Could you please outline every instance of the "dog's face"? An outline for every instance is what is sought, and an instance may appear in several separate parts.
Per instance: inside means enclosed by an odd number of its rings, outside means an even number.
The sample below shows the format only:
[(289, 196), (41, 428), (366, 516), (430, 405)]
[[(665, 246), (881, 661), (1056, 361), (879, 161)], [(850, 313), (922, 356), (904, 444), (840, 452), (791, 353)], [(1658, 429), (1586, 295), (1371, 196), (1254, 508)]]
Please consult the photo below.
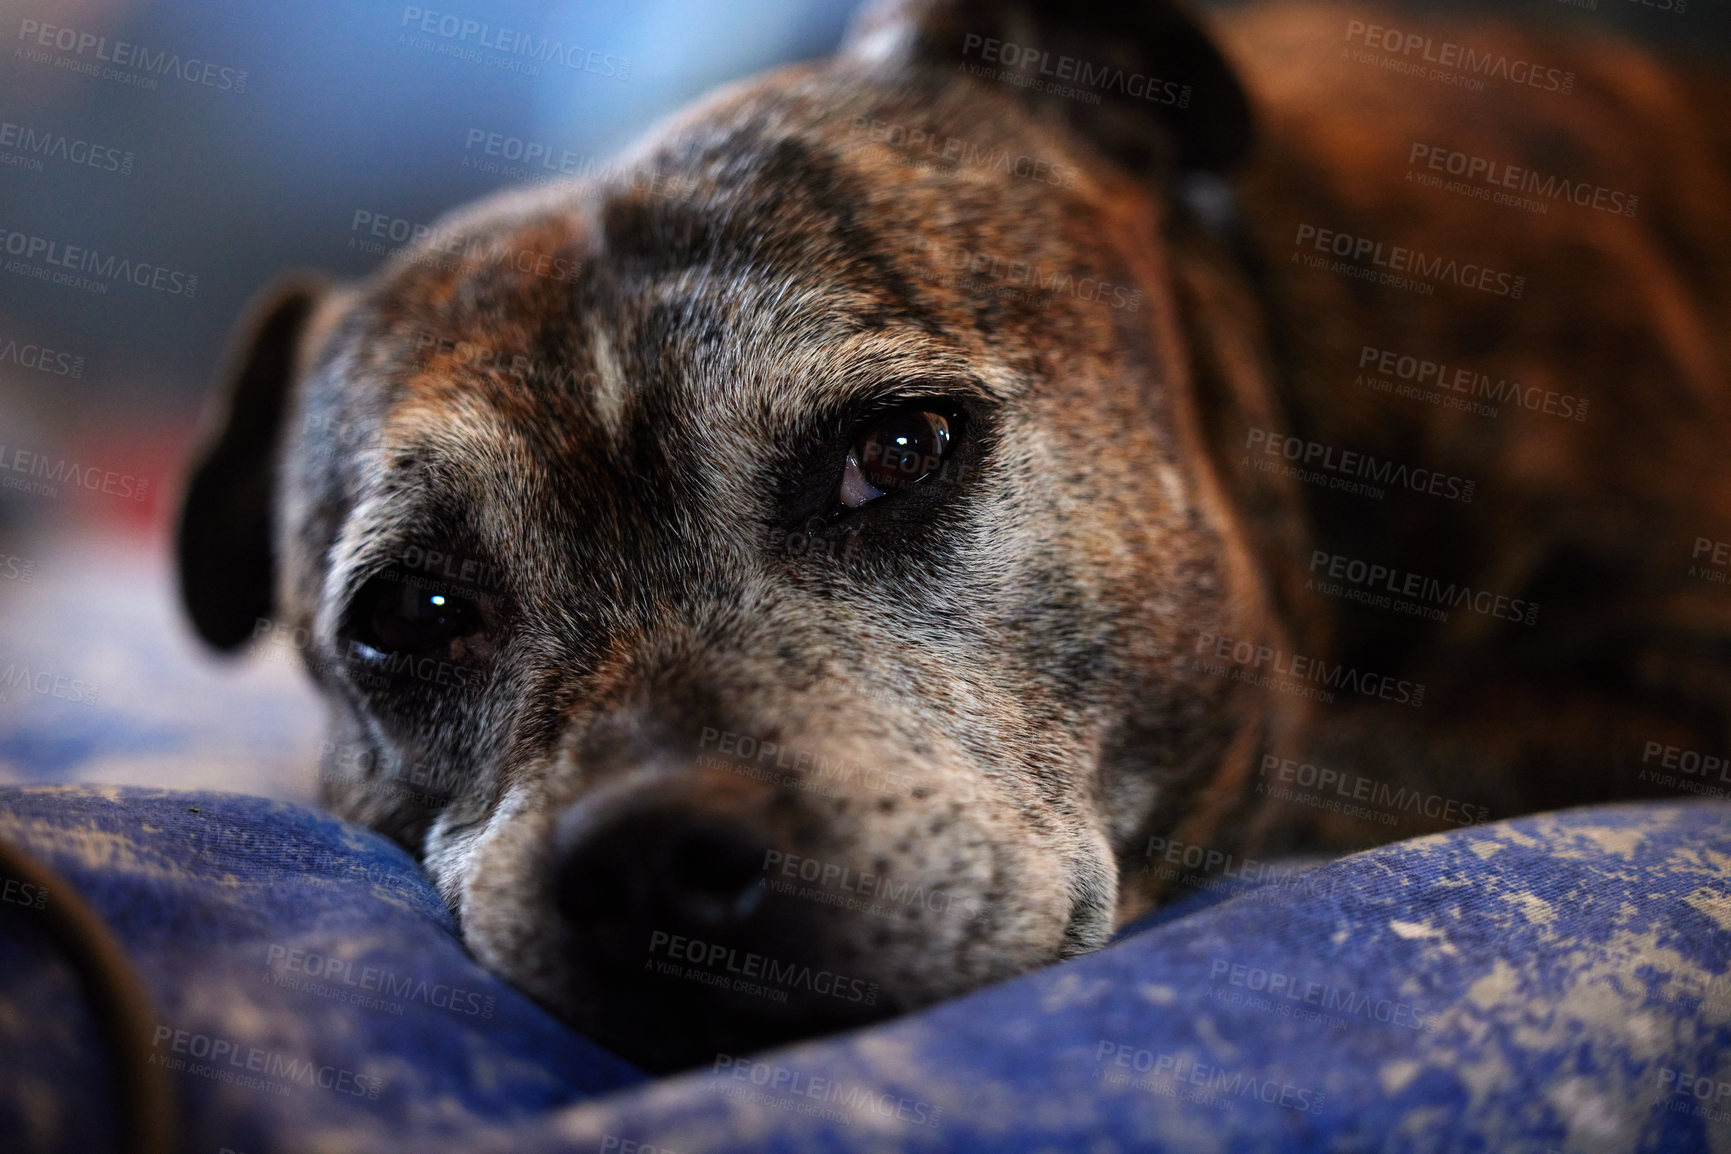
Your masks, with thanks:
[[(188, 603), (207, 638), (231, 646), (266, 628), (299, 636), (334, 717), (323, 782), (333, 809), (392, 833), (420, 852), (478, 958), (577, 1026), (649, 1066), (671, 1066), (904, 1010), (1104, 943), (1121, 909), (1120, 866), (1222, 758), (1225, 687), (1185, 671), (1197, 632), (1228, 632), (1244, 605), (1184, 413), (1192, 372), (1169, 277), (1159, 185), (1009, 87), (956, 75), (941, 54), (960, 53), (973, 13), (936, 9), (868, 16), (846, 57), (726, 93), (671, 124), (616, 180), (506, 196), (464, 213), (358, 288), (293, 290), (264, 316), (243, 357), (226, 426), (195, 478), (182, 525)], [(1135, 156), (1161, 166), (1186, 145), (1153, 105)]]

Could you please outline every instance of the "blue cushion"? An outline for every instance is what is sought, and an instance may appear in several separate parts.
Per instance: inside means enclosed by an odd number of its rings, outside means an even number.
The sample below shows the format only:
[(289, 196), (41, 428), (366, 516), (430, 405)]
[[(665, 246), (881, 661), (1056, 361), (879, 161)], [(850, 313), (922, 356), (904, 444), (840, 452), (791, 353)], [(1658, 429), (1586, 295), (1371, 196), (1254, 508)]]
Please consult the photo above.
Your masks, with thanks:
[[(656, 1082), (563, 1027), (466, 957), (445, 908), (406, 855), (383, 839), (302, 807), (238, 795), (141, 789), (0, 787), (0, 835), (56, 868), (110, 923), (157, 1002), (156, 1059), (168, 1064), (183, 1105), (186, 1150), (352, 1149), (359, 1150), (770, 1150), (1706, 1149), (1731, 1137), (1731, 806), (1693, 801), (1598, 807), (1458, 830), (1362, 853), (1150, 923), (1100, 951), (870, 1029), (751, 1057), (724, 1054), (700, 1071)], [(0, 903), (0, 1133), (94, 1148), (113, 1130), (103, 1043), (63, 960), (29, 930), (29, 909)]]

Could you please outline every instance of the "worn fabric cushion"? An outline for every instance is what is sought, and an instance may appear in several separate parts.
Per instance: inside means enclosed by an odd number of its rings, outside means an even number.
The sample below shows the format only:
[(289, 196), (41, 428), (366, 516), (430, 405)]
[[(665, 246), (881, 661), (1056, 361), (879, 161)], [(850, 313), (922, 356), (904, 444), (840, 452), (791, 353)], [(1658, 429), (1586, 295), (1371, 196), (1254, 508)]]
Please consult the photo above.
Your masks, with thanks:
[[(566, 1029), (467, 957), (443, 903), (405, 852), (379, 836), (301, 806), (241, 795), (139, 788), (0, 787), (0, 839), (23, 848), (63, 876), (109, 922), (154, 998), (159, 1021), (153, 1059), (169, 1065), (188, 1121), (184, 1147), (199, 1151), (306, 1149), (298, 1136), (311, 1127), (402, 1135), (418, 1131), (458, 1135), (479, 1121), (527, 1121), (565, 1104), (645, 1080), (643, 1074)], [(110, 1128), (83, 1072), (101, 1072), (105, 1042), (91, 1030), (68, 1031), (63, 1020), (81, 1005), (64, 962), (30, 932), (30, 909), (0, 903), (0, 1025), (5, 1075), (0, 1093), (0, 1134), (32, 1134), (52, 1149), (108, 1149), (93, 1133)]]
[[(1714, 1149), (1731, 1140), (1731, 806), (1704, 802), (1606, 806), (1458, 830), (1357, 855), (1148, 924), (1104, 950), (863, 1031), (756, 1056), (722, 1055), (701, 1071), (656, 1082), (574, 1034), (465, 957), (445, 908), (404, 853), (376, 836), (298, 806), (229, 794), (136, 789), (0, 788), (0, 838), (29, 850), (62, 874), (110, 922), (157, 1002), (156, 1060), (168, 1063), (182, 1104), (185, 1150), (236, 1150), (771, 1150)], [(29, 907), (0, 902), (0, 1133), (26, 1136), (25, 1148), (99, 1147), (113, 1131), (102, 1037), (64, 963), (31, 929)]]

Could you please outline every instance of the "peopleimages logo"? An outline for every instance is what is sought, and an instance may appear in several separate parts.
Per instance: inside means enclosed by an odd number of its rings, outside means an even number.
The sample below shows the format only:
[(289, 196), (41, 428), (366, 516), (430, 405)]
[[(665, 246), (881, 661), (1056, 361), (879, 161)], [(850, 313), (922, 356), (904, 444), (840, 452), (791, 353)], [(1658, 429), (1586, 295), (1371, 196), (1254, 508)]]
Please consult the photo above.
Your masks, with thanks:
[(912, 794), (922, 786), (919, 779), (783, 743), (761, 741), (752, 735), (705, 726), (700, 733), (699, 764), (727, 769), (785, 786), (809, 788), (831, 785), (862, 788), (865, 792), (882, 795)]
[(615, 174), (614, 166), (589, 154), (543, 141), (537, 141), (479, 127), (467, 129), (462, 167), (490, 173), (499, 172), (509, 176), (551, 179)]
[(431, 1007), (488, 1020), (495, 1014), (495, 996), (400, 974), (386, 968), (358, 964), (349, 960), (273, 943), (267, 948), (267, 980), (278, 986), (304, 990), (321, 997), (346, 1001), (361, 1008), (382, 1009), (394, 1014), (403, 1014), (403, 1005), (386, 999), (409, 999)]
[(1073, 167), (993, 145), (983, 145), (963, 137), (945, 135), (919, 125), (911, 126), (861, 115), (852, 124), (851, 135), (857, 140), (890, 148), (907, 164), (914, 166), (945, 167), (965, 177), (988, 177), (994, 174), (1031, 180), (1060, 187), (1072, 187), (1077, 178)]
[(581, 271), (582, 262), (562, 253), (548, 252), (502, 243), (492, 237), (449, 232), (440, 237), (431, 224), (359, 208), (352, 213), (348, 246), (371, 255), (394, 255), (404, 252), (408, 261), (456, 270), (461, 264), (487, 262), (504, 269), (560, 281), (571, 281)]
[(71, 244), (0, 227), (0, 253), (19, 259), (6, 263), (6, 271), (106, 294), (110, 283), (126, 283), (190, 300), (194, 298), (198, 285), (197, 275), (110, 253), (106, 255), (90, 247)]
[[(1364, 802), (1387, 813), (1410, 813), (1460, 826), (1482, 823), (1490, 817), (1489, 807), (1464, 803), (1451, 798), (1400, 787), (1356, 773), (1338, 770), (1271, 754), (1263, 754), (1258, 776), (1267, 779), (1272, 771), (1274, 781), (1322, 795), (1333, 794), (1338, 800)], [(1271, 792), (1269, 788), (1259, 783), (1257, 793)]]
[[(79, 72), (100, 71), (105, 79), (122, 79), (141, 87), (156, 88), (155, 78), (172, 77), (189, 84), (238, 93), (246, 92), (248, 72), (168, 50), (157, 50), (123, 40), (116, 40), (71, 28), (23, 18), (16, 38), (30, 50), (24, 55), (33, 62), (52, 63)], [(76, 67), (85, 58), (131, 71), (132, 75), (89, 63)], [(71, 54), (75, 59), (46, 59), (44, 49)]]
[[(1731, 784), (1731, 758), (1667, 744), (1653, 739), (1645, 742), (1641, 762), (1642, 767), (1637, 780), (1697, 793), (1706, 793), (1712, 796), (1722, 796), (1725, 790), (1707, 785), (1710, 780)], [(1674, 771), (1668, 774), (1660, 773), (1660, 769)]]
[[(709, 943), (656, 929), (651, 935), (649, 955), (661, 954), (675, 962), (685, 962), (706, 972), (701, 979), (716, 985), (726, 985), (729, 975), (737, 975), (732, 988), (749, 992), (775, 992), (785, 1001), (787, 991), (800, 990), (857, 1004), (876, 1005), (879, 989), (877, 984), (831, 972), (750, 952), (743, 952), (721, 943)], [(774, 991), (747, 988), (747, 979), (769, 983)], [(691, 973), (677, 976), (698, 977)]]
[(160, 1024), (156, 1025), (150, 1062), (164, 1068), (285, 1095), (292, 1085), (320, 1088), (347, 1095), (377, 1100), (383, 1085), (382, 1078), (283, 1054), (279, 1051), (245, 1045), (226, 1038)]
[(0, 338), (0, 365), (11, 365), (54, 376), (61, 376), (77, 379), (82, 377), (85, 364), (83, 356), (55, 350), (36, 343), (23, 343), (11, 338)]
[[(1187, 109), (1192, 96), (1191, 86), (1130, 71), (1101, 62), (1093, 62), (967, 32), (963, 42), (963, 56), (978, 55), (981, 59), (1014, 71), (997, 74), (996, 79), (1056, 95), (1088, 98), (1089, 103), (1100, 103), (1097, 93), (1115, 91), (1128, 97)], [(969, 66), (971, 74), (991, 76), (991, 71)], [(1067, 83), (1095, 91), (1083, 92), (1068, 88)]]
[(920, 274), (927, 283), (946, 284), (964, 291), (978, 291), (1040, 304), (1054, 297), (1066, 296), (1123, 310), (1137, 310), (1143, 301), (1140, 289), (1113, 283), (1098, 277), (1040, 265), (1031, 262), (915, 236), (909, 250), (928, 259), (931, 266)]
[[(1409, 154), (1409, 168), (1405, 180), (1412, 183), (1419, 174), (1414, 172), (1421, 163), (1433, 173), (1439, 173), (1487, 186), (1469, 193), (1500, 204), (1506, 202), (1496, 198), (1508, 190), (1631, 218), (1636, 215), (1640, 197), (1619, 190), (1545, 174), (1532, 169), (1421, 142), (1413, 142)], [(1545, 202), (1521, 202), (1513, 205), (1542, 213), (1549, 211)], [(1456, 191), (1452, 184), (1441, 184), (1447, 191)]]
[[(1432, 254), (1416, 249), (1300, 223), (1294, 242), (1293, 262), (1322, 267), (1397, 287), (1426, 286), (1442, 280), (1464, 288), (1517, 300), (1523, 297), (1526, 278), (1478, 264)], [(1301, 252), (1307, 245), (1316, 251), (1351, 263), (1336, 270), (1331, 262)]]
[[(1230, 852), (1155, 835), (1149, 837), (1144, 853), (1148, 861), (1141, 872), (1153, 872), (1158, 862), (1173, 868), (1161, 872), (1162, 880), (1176, 880), (1180, 868), (1192, 874), (1221, 881), (1236, 881), (1261, 886), (1278, 886), (1293, 883), (1309, 872), (1306, 867), (1284, 866), (1247, 857), (1240, 859)], [(1327, 889), (1332, 892), (1332, 880)]]
[[(761, 868), (766, 875), (778, 875), (766, 878), (768, 890), (882, 916), (905, 916), (910, 906), (940, 914), (953, 911), (970, 920), (984, 916), (978, 899), (965, 893), (958, 902), (951, 891), (926, 887), (904, 880), (899, 882), (882, 874), (854, 870), (851, 866), (768, 849)], [(815, 883), (803, 887), (795, 882)]]
[(1688, 568), (1688, 576), (1708, 583), (1725, 586), (1731, 576), (1731, 543), (1704, 537), (1697, 537), (1691, 555), (1692, 560)]
[(1198, 634), (1191, 668), (1197, 671), (1313, 698), (1332, 704), (1338, 691), (1419, 707), (1423, 706), (1426, 684), (1368, 671), (1258, 643), (1205, 632)]
[(651, 165), (623, 165), (611, 159), (589, 155), (543, 142), (473, 127), (467, 133), (461, 167), (482, 173), (536, 184), (577, 177), (630, 189), (631, 192), (658, 199), (673, 200), (691, 197), (702, 185), (705, 178), (696, 174), (662, 170)]
[[(899, 1096), (879, 1088), (838, 1081), (751, 1058), (717, 1053), (712, 1074), (761, 1088), (771, 1094), (787, 1094), (792, 1100), (807, 1099), (800, 1112), (837, 1121), (848, 1121), (845, 1111), (932, 1127), (938, 1126), (944, 1111), (941, 1105)], [(722, 1086), (720, 1091), (730, 1097), (739, 1097), (734, 1088)], [(773, 1098), (752, 1098), (773, 1105), (785, 1104)], [(841, 1109), (818, 1109), (819, 1105)]]
[[(1709, 1075), (1691, 1073), (1663, 1065), (1658, 1072), (1658, 1085), (1660, 1089), (1680, 1097), (1691, 1097), (1700, 1102), (1710, 1102), (1721, 1105), (1731, 1105), (1731, 1082), (1719, 1080)], [(1731, 1120), (1731, 1112), (1721, 1110), (1707, 1113), (1715, 1120)]]
[[(1248, 1099), (1312, 1114), (1321, 1112), (1325, 1096), (1321, 1091), (1194, 1060), (1187, 1055), (1158, 1053), (1129, 1044), (1102, 1039), (1097, 1045), (1095, 1078), (1113, 1085), (1129, 1085), (1175, 1097), (1178, 1090), (1187, 1090), (1186, 1098), (1204, 1105), (1228, 1105), (1235, 1099)], [(1129, 1071), (1151, 1074), (1149, 1079), (1134, 1079)]]
[(42, 171), (45, 159), (129, 176), (134, 164), (134, 153), (84, 139), (9, 121), (0, 121), (0, 149), (16, 151), (0, 153), (0, 163), (35, 171)]
[(1374, 997), (1349, 987), (1341, 987), (1216, 957), (1210, 960), (1210, 980), (1262, 995), (1272, 1001), (1277, 999), (1314, 1007), (1323, 1012), (1357, 1017), (1417, 1030), (1437, 1030), (1441, 1015), (1430, 1014), (1408, 1003)]
[[(405, 6), (399, 26), (426, 37), (437, 37), (447, 42), (443, 47), (455, 50), (438, 53), (495, 65), (505, 70), (538, 75), (535, 65), (554, 63), (568, 68), (622, 81), (628, 79), (632, 63), (630, 59), (520, 30), (414, 6)], [(475, 49), (485, 49), (504, 54), (504, 59), (484, 58)], [(419, 48), (434, 47), (426, 42), (410, 40), (410, 46)]]
[[(1359, 382), (1382, 391), (1419, 394), (1422, 400), (1445, 399), (1452, 406), (1494, 417), (1499, 411), (1480, 402), (1516, 405), (1529, 411), (1584, 423), (1590, 399), (1526, 384), (1511, 378), (1492, 379), (1487, 373), (1367, 345), (1362, 346), (1357, 367), (1382, 375), (1382, 379), (1360, 373)], [(1455, 404), (1454, 393), (1463, 398)], [(1397, 389), (1395, 381), (1404, 382)]]
[(39, 885), (6, 876), (0, 886), (0, 902), (14, 904), (36, 910), (42, 910), (46, 908), (47, 891)]
[(1484, 79), (1498, 79), (1564, 95), (1573, 94), (1575, 73), (1541, 65), (1501, 53), (1449, 41), (1438, 41), (1429, 36), (1351, 19), (1347, 20), (1345, 40), (1388, 55), (1388, 62), (1368, 59), (1359, 62), (1389, 64), (1397, 62), (1409, 65), (1408, 69), (1392, 69), (1411, 72), (1473, 90), (1484, 90)]
[[(1299, 479), (1380, 500), (1385, 493), (1379, 485), (1397, 488), (1471, 504), (1477, 482), (1431, 469), (1413, 467), (1371, 454), (1253, 428), (1248, 430), (1245, 451), (1294, 464), (1290, 473)], [(1268, 472), (1278, 471), (1275, 463), (1263, 462), (1247, 456), (1243, 462)]]
[(50, 497), (58, 495), (60, 484), (69, 484), (95, 492), (137, 500), (144, 500), (149, 490), (149, 480), (92, 465), (85, 466), (64, 457), (56, 458), (0, 443), (0, 488), (13, 489)]
[(1675, 15), (1683, 15), (1687, 10), (1689, 0), (1629, 0), (1629, 3), (1636, 4), (1650, 9), (1669, 12)]
[(0, 704), (9, 700), (12, 691), (21, 688), (42, 697), (50, 697), (88, 706), (96, 705), (97, 687), (92, 683), (48, 670), (32, 670), (29, 666), (10, 663), (0, 670)]
[(1534, 626), (1540, 607), (1534, 602), (1513, 598), (1461, 582), (1448, 582), (1395, 567), (1314, 549), (1305, 588), (1379, 608), (1388, 608), (1437, 621), (1447, 621), (1451, 609), (1462, 608), (1487, 616)]

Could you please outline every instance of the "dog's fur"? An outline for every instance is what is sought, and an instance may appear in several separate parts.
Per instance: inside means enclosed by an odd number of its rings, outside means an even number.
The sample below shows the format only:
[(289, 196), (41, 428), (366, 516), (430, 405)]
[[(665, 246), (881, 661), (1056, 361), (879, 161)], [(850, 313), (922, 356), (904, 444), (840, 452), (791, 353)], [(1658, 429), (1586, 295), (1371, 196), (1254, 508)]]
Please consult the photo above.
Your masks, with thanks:
[[(1485, 805), (1496, 815), (1632, 792), (1645, 742), (1721, 750), (1731, 735), (1731, 594), (1686, 575), (1691, 542), (1731, 527), (1725, 322), (1731, 297), (1725, 142), (1695, 125), (1687, 83), (1625, 47), (1577, 46), (1578, 93), (1473, 94), (1337, 59), (1348, 12), (1282, 9), (1223, 20), (1237, 76), (1190, 17), (1166, 4), (908, 2), (868, 10), (838, 58), (729, 88), (667, 125), (629, 162), (637, 178), (504, 194), (446, 220), (434, 237), (357, 286), (294, 283), (262, 308), (244, 337), (182, 512), (180, 556), (186, 602), (202, 635), (232, 649), (266, 626), (300, 638), (333, 717), (323, 788), (334, 811), (384, 830), (421, 854), (477, 957), (572, 1022), (646, 1063), (665, 1066), (913, 1007), (1097, 946), (1162, 895), (1147, 842), (1228, 850), (1366, 840), (1354, 820), (1270, 803), (1252, 789), (1265, 757), (1296, 757)], [(735, 996), (656, 973), (645, 921), (594, 926), (561, 914), (557, 890), (573, 847), (623, 828), (655, 859), (667, 814), (729, 823), (750, 844), (946, 894), (948, 911), (893, 919), (779, 895), (709, 940), (877, 988), (876, 998)], [(488, 635), (403, 672), (360, 659), (345, 632), (352, 598), (374, 574), (411, 571), (429, 549), (466, 562), (437, 577), (485, 606)], [(1410, 144), (1430, 139), (1513, 162), (1536, 156), (1583, 179), (1641, 193), (1637, 220), (1572, 209), (1535, 218), (1401, 183)], [(941, 397), (960, 414), (960, 444), (938, 476), (827, 521), (852, 429), (870, 405)], [(1579, 424), (1511, 410), (1491, 421), (1353, 385), (1364, 345), (1459, 360), (1592, 400)], [(1529, 279), (1520, 301), (1445, 285), (1423, 297), (1292, 264), (1294, 229), (1306, 223), (1512, 269)], [(1437, 625), (1315, 595), (1306, 565), (1319, 547), (1540, 603), (1533, 628), (1466, 612)], [(1379, 501), (1312, 488), (1251, 467), (1245, 436), (1260, 428), (1477, 479), (1472, 505), (1398, 491)], [(1185, 108), (1110, 92), (1096, 105), (970, 74), (966, 36), (994, 37), (1191, 86)], [(1422, 709), (1361, 696), (1326, 705), (1202, 668), (1220, 637), (1426, 685)], [(984, 154), (1036, 157), (1063, 180), (1037, 180), (886, 144), (873, 125), (900, 125)], [(1010, 264), (1130, 288), (1134, 304), (1007, 280)], [(1244, 232), (1187, 194), (1236, 162)], [(654, 910), (665, 861), (615, 883)], [(1466, 35), (1541, 59), (1559, 51), (1485, 26)]]

